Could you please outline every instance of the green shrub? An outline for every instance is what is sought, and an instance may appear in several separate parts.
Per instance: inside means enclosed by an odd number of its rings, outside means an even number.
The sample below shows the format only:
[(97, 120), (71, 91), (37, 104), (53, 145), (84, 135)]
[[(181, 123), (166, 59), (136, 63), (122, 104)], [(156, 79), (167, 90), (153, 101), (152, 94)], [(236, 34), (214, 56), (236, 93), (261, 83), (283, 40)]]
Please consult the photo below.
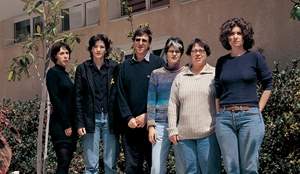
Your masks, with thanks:
[(9, 100), (3, 100), (2, 106), (7, 107), (10, 111), (8, 114), (8, 118), (11, 122), (19, 131), (21, 137), (21, 143), (16, 143), (11, 136), (7, 135), (9, 143), (12, 149), (13, 155), (10, 167), (10, 171), (17, 170), (21, 173), (35, 173), (34, 167), (36, 163), (35, 161), (36, 151), (36, 140), (37, 134), (38, 118), (37, 120), (39, 102), (38, 98), (34, 98), (25, 102), (16, 101), (18, 102), (13, 102)]
[(260, 155), (260, 167), (261, 173), (268, 174), (274, 174), (283, 173), (296, 174), (300, 173), (300, 73), (299, 64), (300, 60), (295, 60), (283, 70), (279, 70), (279, 66), (277, 63), (275, 69), (273, 72), (273, 87), (272, 94), (263, 114), (266, 126), (266, 132)]
[[(260, 155), (260, 173), (267, 174), (287, 173), (292, 174), (296, 174), (300, 173), (300, 119), (300, 77), (299, 60), (293, 62), (281, 71), (278, 64), (273, 72), (274, 83), (271, 97), (267, 105), (263, 114), (266, 126), (266, 132)], [(10, 167), (10, 171), (18, 170), (23, 174), (30, 174), (35, 173), (36, 159), (36, 142), (38, 122), (39, 106), (40, 101), (37, 97), (30, 100), (22, 102), (13, 102), (9, 100), (4, 100), (0, 105), (8, 107), (11, 111), (8, 116), (12, 123), (20, 131), (22, 143), (16, 144), (12, 137), (7, 139), (13, 151), (13, 159)], [(82, 156), (82, 149), (79, 142), (78, 147), (71, 164), (70, 173), (83, 173), (84, 167)], [(56, 165), (55, 162), (55, 156), (51, 142), (49, 141), (47, 168), (47, 173), (54, 173)], [(173, 155), (170, 154), (167, 167), (170, 174), (175, 173), (174, 164), (175, 163)], [(124, 155), (122, 151), (118, 164), (120, 174), (124, 170)], [(103, 173), (103, 164), (100, 158), (100, 173)]]

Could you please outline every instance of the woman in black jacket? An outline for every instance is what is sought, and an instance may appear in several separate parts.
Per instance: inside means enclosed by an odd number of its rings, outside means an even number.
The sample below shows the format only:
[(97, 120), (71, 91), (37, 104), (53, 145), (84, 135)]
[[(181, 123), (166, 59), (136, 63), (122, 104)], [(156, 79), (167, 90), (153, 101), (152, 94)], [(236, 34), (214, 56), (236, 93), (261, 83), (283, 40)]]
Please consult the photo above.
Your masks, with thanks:
[(50, 122), (49, 131), (54, 148), (56, 153), (57, 161), (57, 165), (56, 174), (67, 174), (68, 172), (69, 166), (72, 159), (73, 153), (76, 149), (76, 131), (74, 127), (74, 85), (65, 69), (70, 59), (71, 50), (69, 46), (62, 42), (58, 42), (53, 45), (51, 49), (51, 59), (55, 65), (47, 72), (46, 83), (49, 94), (52, 107), (52, 112), (50, 118)]

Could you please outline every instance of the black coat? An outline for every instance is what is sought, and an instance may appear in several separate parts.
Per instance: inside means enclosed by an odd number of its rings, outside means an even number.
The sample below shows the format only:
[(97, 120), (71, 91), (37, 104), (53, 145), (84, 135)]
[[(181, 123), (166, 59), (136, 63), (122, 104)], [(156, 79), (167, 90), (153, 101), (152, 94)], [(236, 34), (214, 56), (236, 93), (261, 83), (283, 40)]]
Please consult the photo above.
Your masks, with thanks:
[[(95, 130), (95, 88), (91, 66), (93, 66), (93, 60), (87, 60), (78, 66), (76, 70), (75, 79), (75, 95), (76, 117), (76, 128), (85, 128), (88, 133), (93, 133)], [(108, 97), (108, 119), (110, 131), (114, 133), (118, 133), (118, 116), (117, 118), (118, 111), (114, 110), (114, 106), (116, 98), (117, 91), (116, 90), (116, 86), (118, 71), (118, 65), (115, 61), (111, 60), (105, 59), (105, 62), (108, 66), (108, 73), (107, 77), (108, 83), (107, 91)]]
[[(75, 121), (74, 98), (74, 87), (73, 83), (69, 77), (68, 73), (66, 72), (64, 68), (58, 65), (53, 66), (47, 73), (46, 79), (46, 83), (52, 106), (52, 111), (50, 117), (49, 130), (50, 136), (51, 134), (51, 139), (54, 144), (62, 142), (67, 142), (71, 143), (75, 141), (77, 137), (77, 131), (75, 127)], [(65, 134), (65, 129), (72, 128), (72, 136), (68, 138)]]

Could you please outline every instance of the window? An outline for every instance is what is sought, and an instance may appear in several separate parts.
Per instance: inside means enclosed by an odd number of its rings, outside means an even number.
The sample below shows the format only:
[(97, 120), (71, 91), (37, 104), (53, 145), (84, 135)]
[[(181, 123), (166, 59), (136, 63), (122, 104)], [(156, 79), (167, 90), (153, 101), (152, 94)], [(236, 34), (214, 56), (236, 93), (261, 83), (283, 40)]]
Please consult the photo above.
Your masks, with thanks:
[(67, 31), (71, 29), (79, 28), (85, 26), (91, 25), (93, 24), (97, 24), (99, 20), (99, 1), (97, 0), (84, 0), (84, 2), (79, 2), (76, 4), (71, 4), (70, 7), (62, 10), (62, 17), (63, 15), (62, 24), (62, 31)]
[[(39, 17), (34, 17), (33, 20), (33, 34), (35, 34), (43, 31), (43, 21), (41, 16), (37, 16)], [(39, 30), (41, 31), (38, 31)]]
[(150, 8), (151, 6), (151, 8), (155, 8), (160, 6), (167, 5), (169, 4), (169, 0), (151, 0)]
[(86, 25), (90, 25), (97, 24), (99, 20), (99, 2), (95, 0), (93, 1), (87, 2), (86, 5)]
[(155, 8), (161, 6), (167, 5), (169, 4), (169, 0), (121, 0), (121, 12), (122, 16), (128, 14), (127, 8), (125, 7), (132, 7), (132, 13), (142, 11), (148, 9)]
[(18, 22), (17, 21), (14, 25), (14, 36), (15, 42), (20, 42), (26, 40), (27, 37), (30, 36), (31, 31), (30, 28), (30, 19), (28, 19)]
[(163, 49), (155, 49), (157, 50), (153, 50), (152, 53), (155, 55), (162, 57), (163, 55)]

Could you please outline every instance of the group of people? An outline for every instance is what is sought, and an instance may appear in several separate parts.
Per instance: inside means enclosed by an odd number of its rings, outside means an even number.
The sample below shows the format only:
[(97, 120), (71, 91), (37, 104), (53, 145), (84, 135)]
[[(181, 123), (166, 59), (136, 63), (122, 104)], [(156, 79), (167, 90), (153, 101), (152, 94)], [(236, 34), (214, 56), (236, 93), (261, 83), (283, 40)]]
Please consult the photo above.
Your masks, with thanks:
[[(272, 84), (272, 75), (262, 54), (250, 50), (254, 44), (253, 31), (250, 23), (241, 18), (232, 18), (222, 24), (219, 38), (222, 45), (229, 53), (219, 58), (215, 67), (208, 64), (207, 60), (211, 53), (209, 45), (200, 38), (195, 38), (188, 46), (185, 53), (190, 57), (190, 64), (186, 66), (181, 66), (181, 58), (185, 51), (183, 41), (177, 37), (170, 37), (165, 44), (163, 58), (156, 56), (150, 52), (152, 33), (148, 27), (139, 27), (133, 34), (132, 41), (133, 55), (120, 64), (108, 58), (111, 50), (111, 41), (105, 34), (97, 34), (90, 38), (88, 48), (91, 57), (77, 67), (74, 85), (65, 69), (70, 59), (71, 50), (67, 44), (60, 42), (53, 44), (51, 51), (51, 59), (55, 65), (48, 71), (46, 82), (53, 110), (50, 119), (50, 133), (57, 159), (57, 174), (67, 174), (73, 153), (76, 149), (78, 137), (82, 139), (83, 154), (85, 167), (85, 174), (98, 174), (100, 142), (103, 142), (103, 153), (104, 170), (106, 174), (117, 173), (117, 162), (122, 142), (125, 159), (125, 174), (140, 174), (145, 173), (162, 174), (167, 172), (167, 161), (171, 145), (174, 149), (176, 173), (183, 174), (216, 174), (221, 173), (221, 161), (223, 160), (225, 169), (228, 174), (246, 174), (258, 173), (258, 163), (259, 151), (264, 135), (264, 122), (261, 114), (271, 94)], [(257, 83), (261, 83), (263, 90), (260, 98), (257, 93)]]

